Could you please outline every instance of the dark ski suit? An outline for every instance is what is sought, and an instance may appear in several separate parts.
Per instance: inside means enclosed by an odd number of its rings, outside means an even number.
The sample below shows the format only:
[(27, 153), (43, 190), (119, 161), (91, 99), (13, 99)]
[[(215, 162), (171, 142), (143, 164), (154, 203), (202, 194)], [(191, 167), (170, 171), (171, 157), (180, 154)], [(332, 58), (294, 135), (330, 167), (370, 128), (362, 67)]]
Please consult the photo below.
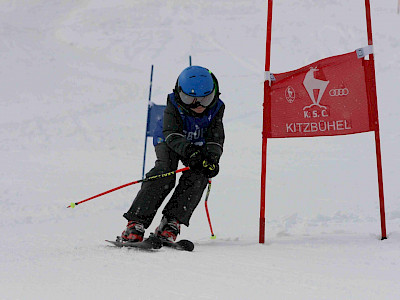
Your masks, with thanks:
[[(157, 158), (154, 168), (147, 173), (146, 177), (152, 176), (176, 170), (180, 160), (187, 166), (187, 149), (191, 144), (204, 145), (209, 156), (218, 162), (222, 154), (225, 135), (222, 121), (225, 107), (224, 103), (219, 99), (218, 91), (212, 103), (202, 114), (198, 115), (182, 104), (176, 91), (168, 95), (166, 108), (164, 112), (163, 125), (159, 127), (159, 134), (154, 137), (153, 141)], [(202, 173), (189, 170), (182, 173), (178, 183), (162, 214), (168, 218), (175, 218), (182, 224), (189, 226), (189, 221), (193, 212), (201, 200), (203, 192), (207, 185), (208, 178)], [(124, 216), (129, 221), (136, 221), (142, 223), (145, 228), (149, 227), (163, 201), (175, 186), (177, 176), (173, 175), (153, 181), (144, 182), (129, 210)], [(217, 89), (218, 84), (214, 76)]]

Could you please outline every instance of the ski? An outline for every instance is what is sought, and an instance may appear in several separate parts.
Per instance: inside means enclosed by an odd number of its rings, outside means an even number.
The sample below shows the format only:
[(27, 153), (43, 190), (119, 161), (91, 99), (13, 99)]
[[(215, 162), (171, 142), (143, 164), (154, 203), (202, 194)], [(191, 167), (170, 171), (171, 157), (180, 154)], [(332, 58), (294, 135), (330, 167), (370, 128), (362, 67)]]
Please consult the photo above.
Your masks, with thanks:
[(121, 237), (119, 235), (116, 240), (116, 241), (105, 240), (105, 241), (114, 245), (114, 246), (121, 247), (137, 248), (138, 249), (150, 251), (160, 249), (163, 245), (161, 241), (156, 237), (150, 234), (149, 238), (146, 239), (141, 242), (132, 242), (122, 241)]
[(162, 241), (163, 246), (169, 247), (178, 250), (185, 251), (189, 251), (189, 252), (193, 251), (194, 247), (194, 243), (188, 240), (180, 240), (176, 242), (164, 241)]
[(114, 246), (122, 248), (123, 247), (136, 248), (138, 249), (150, 251), (159, 249), (163, 246), (171, 248), (177, 250), (186, 251), (190, 252), (194, 250), (194, 245), (192, 241), (186, 240), (180, 240), (176, 242), (172, 242), (163, 240), (151, 233), (148, 238), (141, 242), (131, 242), (123, 241), (119, 235), (115, 241), (105, 240), (105, 241), (114, 245)]

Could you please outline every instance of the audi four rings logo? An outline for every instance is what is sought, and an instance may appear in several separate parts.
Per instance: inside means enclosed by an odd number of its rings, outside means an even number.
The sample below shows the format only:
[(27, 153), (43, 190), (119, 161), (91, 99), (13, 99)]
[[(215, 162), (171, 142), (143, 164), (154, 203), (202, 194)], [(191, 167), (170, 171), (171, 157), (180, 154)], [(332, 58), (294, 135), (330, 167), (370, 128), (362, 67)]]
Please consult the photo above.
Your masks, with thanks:
[(344, 88), (340, 89), (332, 89), (329, 91), (329, 95), (334, 97), (337, 96), (345, 96), (349, 94), (349, 90), (347, 88)]

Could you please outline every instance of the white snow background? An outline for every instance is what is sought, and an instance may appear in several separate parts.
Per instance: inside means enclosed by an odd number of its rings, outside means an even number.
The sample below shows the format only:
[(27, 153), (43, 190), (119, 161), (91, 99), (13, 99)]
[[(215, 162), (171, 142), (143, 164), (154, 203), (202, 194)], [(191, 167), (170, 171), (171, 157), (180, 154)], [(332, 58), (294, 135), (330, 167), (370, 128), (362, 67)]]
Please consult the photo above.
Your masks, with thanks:
[[(0, 1), (0, 173), (0, 299), (400, 299), (400, 193), (399, 189), (400, 117), (399, 89), (400, 77), (400, 19), (396, 0), (372, 0), (371, 6), (380, 120), (388, 239), (381, 242), (374, 133), (336, 137), (268, 140), (266, 244), (258, 244), (263, 86), (267, 1), (188, 0), (162, 1), (147, 0), (67, 1), (32, 1)], [(183, 227), (181, 237), (193, 240), (196, 248), (192, 253), (163, 249), (154, 253), (115, 248), (103, 242), (120, 234), (127, 223), (123, 217), (140, 187), (135, 185), (85, 203), (71, 210), (68, 205), (141, 177), (145, 127), (151, 64), (155, 65), (152, 100), (158, 104), (165, 104), (166, 96), (173, 88), (178, 75), (189, 63), (190, 54), (194, 65), (206, 66), (214, 72), (220, 83), (221, 97), (226, 104), (225, 118), (226, 142), (219, 176), (214, 179), (208, 206), (217, 240), (211, 240), (203, 200), (193, 215), (190, 228)], [(323, 58), (348, 52), (367, 45), (364, 0), (292, 0), (274, 2), (271, 71), (277, 73), (292, 70)], [(154, 150), (149, 144), (147, 170), (153, 166)], [(160, 217), (159, 213), (147, 233), (157, 227)]]

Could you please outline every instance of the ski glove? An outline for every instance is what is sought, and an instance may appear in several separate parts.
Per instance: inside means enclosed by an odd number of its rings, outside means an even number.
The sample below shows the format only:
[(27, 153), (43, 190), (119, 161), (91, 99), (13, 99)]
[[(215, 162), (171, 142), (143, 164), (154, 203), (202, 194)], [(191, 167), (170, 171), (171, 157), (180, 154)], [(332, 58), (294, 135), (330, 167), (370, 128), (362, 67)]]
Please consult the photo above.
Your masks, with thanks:
[(212, 178), (216, 176), (219, 172), (219, 167), (218, 163), (210, 163), (206, 160), (203, 161), (203, 166), (202, 173), (208, 178)]
[(188, 157), (187, 162), (187, 166), (189, 166), (191, 170), (196, 171), (198, 172), (203, 170), (203, 161), (205, 160), (204, 151), (203, 147), (197, 146), (195, 145), (191, 145), (187, 147), (186, 156)]

